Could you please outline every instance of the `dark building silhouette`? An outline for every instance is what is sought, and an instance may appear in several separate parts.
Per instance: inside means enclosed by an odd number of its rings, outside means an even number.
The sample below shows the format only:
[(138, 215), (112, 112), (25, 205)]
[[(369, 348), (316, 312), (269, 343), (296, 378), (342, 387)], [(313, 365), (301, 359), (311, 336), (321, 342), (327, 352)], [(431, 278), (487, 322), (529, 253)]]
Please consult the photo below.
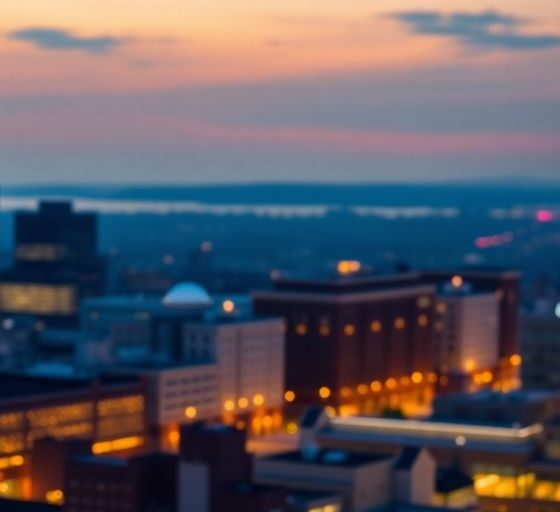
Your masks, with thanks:
[(181, 428), (180, 457), (178, 476), (178, 512), (221, 512), (225, 510), (242, 510), (246, 512), (268, 512), (272, 510), (281, 512), (286, 510), (286, 493), (283, 489), (253, 484), (253, 457), (245, 451), (246, 431), (219, 424), (214, 425), (198, 423)]
[(0, 309), (4, 315), (27, 315), (35, 317), (38, 321), (47, 326), (73, 326), (77, 320), (78, 302), (83, 298), (102, 294), (104, 290), (105, 272), (104, 261), (97, 255), (97, 218), (95, 214), (74, 212), (70, 202), (60, 201), (43, 201), (36, 212), (17, 212), (15, 216), (14, 243), (14, 261), (13, 268), (1, 277), (0, 290)]

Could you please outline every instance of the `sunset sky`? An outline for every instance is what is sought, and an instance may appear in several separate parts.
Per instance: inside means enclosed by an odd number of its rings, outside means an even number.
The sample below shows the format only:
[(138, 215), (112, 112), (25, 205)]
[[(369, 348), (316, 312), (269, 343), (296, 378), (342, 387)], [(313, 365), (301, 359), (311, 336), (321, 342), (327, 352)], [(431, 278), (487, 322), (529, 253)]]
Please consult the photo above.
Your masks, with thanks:
[(0, 32), (0, 182), (9, 183), (97, 182), (102, 183), (203, 183), (269, 181), (395, 181), (560, 179), (560, 2), (556, 0), (345, 0), (275, 0), (2, 0)]

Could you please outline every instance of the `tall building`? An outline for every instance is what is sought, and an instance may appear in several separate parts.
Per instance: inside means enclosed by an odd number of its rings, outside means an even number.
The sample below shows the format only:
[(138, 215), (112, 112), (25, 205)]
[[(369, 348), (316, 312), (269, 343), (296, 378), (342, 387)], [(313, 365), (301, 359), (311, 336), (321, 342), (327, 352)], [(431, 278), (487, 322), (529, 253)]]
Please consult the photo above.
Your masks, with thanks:
[(423, 273), (423, 278), (425, 282), (435, 283), (441, 286), (457, 278), (471, 285), (474, 293), (494, 293), (498, 302), (499, 321), (498, 338), (498, 355), (500, 360), (505, 362), (512, 356), (519, 354), (518, 326), (519, 320), (520, 294), (519, 286), (520, 282), (520, 273), (513, 271), (503, 271), (487, 269), (464, 269), (451, 271), (431, 271)]
[(0, 311), (5, 315), (26, 315), (34, 317), (42, 324), (53, 326), (72, 325), (76, 323), (79, 302), (82, 298), (102, 294), (104, 287), (104, 264), (97, 254), (97, 218), (95, 214), (73, 212), (70, 202), (44, 201), (39, 204), (39, 209), (35, 212), (17, 212), (15, 216), (13, 268), (0, 277)]
[(436, 299), (434, 334), (437, 370), (442, 374), (469, 374), (477, 370), (484, 370), (493, 369), (498, 363), (498, 303), (495, 293), (474, 293), (469, 285), (458, 280), (455, 285), (451, 283), (443, 286), (438, 292)]
[(560, 305), (554, 306), (550, 304), (548, 308), (539, 311), (524, 313), (521, 320), (521, 355), (523, 360), (522, 371), (522, 378), (523, 386), (532, 389), (560, 389)]
[(314, 403), (318, 400), (335, 405), (363, 403), (372, 409), (371, 397), (384, 391), (393, 396), (400, 391), (426, 384), (433, 369), (432, 326), (435, 285), (421, 282), (418, 275), (410, 274), (385, 277), (365, 276), (351, 273), (352, 265), (358, 266), (357, 262), (341, 262), (338, 267), (338, 273), (320, 278), (298, 278), (279, 277), (273, 280), (273, 290), (255, 292), (254, 307), (257, 314), (283, 317), (286, 322), (286, 400), (302, 404)]

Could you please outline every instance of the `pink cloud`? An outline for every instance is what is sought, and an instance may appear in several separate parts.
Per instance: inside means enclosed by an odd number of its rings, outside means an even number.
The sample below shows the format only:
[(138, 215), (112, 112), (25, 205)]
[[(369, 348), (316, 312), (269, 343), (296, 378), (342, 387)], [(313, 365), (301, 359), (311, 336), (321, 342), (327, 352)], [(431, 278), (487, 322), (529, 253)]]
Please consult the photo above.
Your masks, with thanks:
[(520, 132), (505, 133), (499, 132), (473, 133), (421, 133), (402, 131), (356, 130), (308, 126), (271, 126), (214, 124), (203, 121), (157, 116), (124, 115), (119, 113), (109, 114), (88, 114), (81, 116), (18, 116), (0, 123), (0, 145), (32, 145), (62, 147), (74, 146), (87, 147), (109, 147), (133, 145), (137, 144), (175, 147), (186, 144), (203, 144), (211, 146), (249, 146), (253, 148), (283, 148), (295, 150), (368, 154), (428, 155), (441, 156), (469, 154), (547, 154), (560, 155), (560, 134), (535, 134)]

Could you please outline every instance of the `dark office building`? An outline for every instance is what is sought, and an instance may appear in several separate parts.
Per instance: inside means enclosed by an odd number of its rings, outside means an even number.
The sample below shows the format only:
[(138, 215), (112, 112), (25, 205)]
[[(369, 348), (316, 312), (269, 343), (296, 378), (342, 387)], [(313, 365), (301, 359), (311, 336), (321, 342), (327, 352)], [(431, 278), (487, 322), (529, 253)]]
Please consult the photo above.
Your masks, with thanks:
[(432, 323), (435, 286), (421, 281), (418, 274), (407, 274), (383, 277), (367, 275), (346, 275), (341, 273), (317, 279), (297, 279), (282, 277), (275, 279), (272, 290), (254, 293), (255, 314), (284, 317), (287, 325), (286, 342), (286, 386), (291, 395), (287, 399), (301, 404), (316, 402), (319, 396), (333, 405), (347, 401), (343, 395), (360, 393), (365, 395), (380, 386), (395, 391), (401, 382), (405, 384), (425, 382), (433, 368), (432, 347)]
[(253, 466), (253, 458), (245, 450), (246, 438), (245, 431), (222, 425), (211, 425), (198, 423), (182, 427), (181, 434), (179, 473), (178, 512), (221, 512), (227, 510), (242, 510), (246, 512), (268, 512), (272, 510), (281, 512), (286, 510), (286, 492), (282, 489), (252, 484)]
[(13, 268), (1, 277), (0, 290), (0, 308), (3, 314), (32, 316), (47, 326), (70, 326), (76, 323), (79, 299), (103, 294), (105, 275), (103, 260), (97, 255), (97, 218), (95, 214), (73, 212), (71, 202), (46, 201), (40, 203), (38, 211), (32, 212), (19, 212), (15, 214), (14, 241), (14, 261)]
[(449, 282), (454, 277), (458, 276), (472, 287), (473, 292), (495, 292), (499, 305), (499, 328), (498, 343), (499, 348), (498, 355), (501, 360), (506, 361), (513, 355), (519, 354), (518, 326), (519, 318), (520, 276), (519, 272), (478, 269), (469, 269), (465, 270), (445, 271), (431, 271), (423, 274), (423, 281), (440, 285), (445, 282)]
[(143, 511), (174, 512), (176, 508), (177, 483), (176, 476), (177, 459), (174, 455), (155, 453), (128, 458), (96, 457), (92, 455), (73, 456), (67, 461), (64, 506), (64, 512), (82, 512), (88, 510), (99, 512), (130, 511), (130, 512)]

